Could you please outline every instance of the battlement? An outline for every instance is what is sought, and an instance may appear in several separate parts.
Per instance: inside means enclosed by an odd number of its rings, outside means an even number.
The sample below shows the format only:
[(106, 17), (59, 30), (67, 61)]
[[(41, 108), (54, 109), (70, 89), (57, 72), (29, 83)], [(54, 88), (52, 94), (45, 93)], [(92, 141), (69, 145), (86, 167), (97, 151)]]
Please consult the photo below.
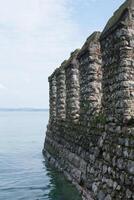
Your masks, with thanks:
[(107, 24), (102, 33), (98, 32), (94, 32), (85, 42), (81, 49), (78, 49), (71, 53), (70, 58), (62, 63), (49, 78), (50, 92), (50, 118), (45, 141), (44, 149), (44, 153), (51, 164), (55, 166), (65, 174), (67, 178), (75, 184), (82, 195), (83, 200), (103, 200), (134, 199), (134, 190), (133, 186), (134, 174), (134, 0), (127, 0), (114, 14)]

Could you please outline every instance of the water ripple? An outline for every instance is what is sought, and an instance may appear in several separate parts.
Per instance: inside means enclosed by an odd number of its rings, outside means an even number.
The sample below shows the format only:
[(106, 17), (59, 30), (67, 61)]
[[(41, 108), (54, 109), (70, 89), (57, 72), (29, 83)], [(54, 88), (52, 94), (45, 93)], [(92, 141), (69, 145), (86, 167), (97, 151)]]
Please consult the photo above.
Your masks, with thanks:
[[(73, 186), (65, 180), (63, 176), (58, 172), (50, 167), (45, 161), (42, 155), (42, 149), (44, 138), (44, 127), (46, 127), (48, 116), (48, 112), (34, 113), (8, 112), (3, 115), (0, 111), (0, 200), (81, 200), (77, 192)], [(46, 118), (45, 123), (43, 122)]]

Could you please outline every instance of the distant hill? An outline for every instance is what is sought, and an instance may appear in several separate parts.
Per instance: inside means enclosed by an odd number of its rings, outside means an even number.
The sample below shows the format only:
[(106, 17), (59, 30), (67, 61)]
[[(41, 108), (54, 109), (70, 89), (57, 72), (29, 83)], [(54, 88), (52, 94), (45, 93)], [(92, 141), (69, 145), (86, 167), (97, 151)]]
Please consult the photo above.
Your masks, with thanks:
[(20, 112), (44, 112), (48, 111), (48, 109), (42, 108), (0, 108), (0, 113), (1, 111), (6, 112), (10, 112), (8, 111), (13, 112), (17, 112), (15, 111)]

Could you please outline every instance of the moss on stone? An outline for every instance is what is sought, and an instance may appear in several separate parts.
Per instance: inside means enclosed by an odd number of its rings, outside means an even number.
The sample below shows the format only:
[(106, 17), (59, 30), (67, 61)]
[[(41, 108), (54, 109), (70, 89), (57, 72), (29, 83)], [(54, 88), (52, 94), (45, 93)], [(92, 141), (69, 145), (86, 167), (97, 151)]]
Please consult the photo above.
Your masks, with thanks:
[(100, 124), (105, 125), (106, 123), (106, 116), (102, 113), (97, 114), (99, 115), (95, 115), (97, 116), (93, 119), (92, 124), (95, 128), (97, 124)]

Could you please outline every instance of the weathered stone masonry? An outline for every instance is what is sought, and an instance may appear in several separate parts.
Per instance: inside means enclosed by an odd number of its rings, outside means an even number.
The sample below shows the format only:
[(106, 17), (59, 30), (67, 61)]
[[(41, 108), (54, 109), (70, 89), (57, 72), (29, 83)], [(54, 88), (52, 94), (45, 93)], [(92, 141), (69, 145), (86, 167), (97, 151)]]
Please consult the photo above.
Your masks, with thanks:
[(102, 67), (103, 69), (103, 79), (104, 107), (108, 115), (114, 118), (119, 122), (126, 122), (133, 116), (134, 108), (134, 96), (133, 92), (134, 76), (134, 65), (133, 61), (134, 55), (134, 48), (133, 50), (134, 44), (134, 12), (133, 7), (134, 1), (127, 1), (125, 6), (124, 4), (120, 9), (120, 12), (115, 13), (115, 17), (116, 23), (112, 24), (112, 18), (108, 23), (103, 32), (101, 36), (102, 55), (103, 63)]
[(63, 66), (63, 63), (62, 66), (58, 69), (56, 71), (56, 86), (57, 90), (56, 105), (56, 116), (57, 120), (64, 120), (66, 117), (66, 110), (65, 106), (66, 100), (66, 92), (65, 77), (65, 70)]
[(114, 14), (114, 16), (110, 19), (102, 33), (96, 32), (91, 35), (80, 50), (76, 50), (67, 61), (66, 61), (49, 77), (50, 89), (50, 117), (43, 151), (50, 163), (51, 163), (64, 173), (67, 178), (74, 183), (82, 195), (83, 199), (114, 200), (123, 200), (134, 199), (134, 0), (127, 0)]
[(49, 95), (50, 103), (49, 107), (51, 108), (49, 110), (50, 114), (49, 112), (50, 123), (54, 120), (56, 119), (56, 101), (57, 93), (56, 82), (56, 78), (54, 72), (53, 75), (48, 79), (49, 81)]
[(102, 76), (101, 69), (101, 61), (100, 44), (99, 42), (100, 32), (95, 32), (88, 38), (86, 42), (82, 48), (79, 52), (77, 58), (79, 62), (79, 72), (80, 80), (79, 78), (80, 84), (80, 121), (87, 124), (87, 120), (91, 121), (91, 120), (96, 113), (99, 112), (101, 105), (101, 74)]
[(79, 113), (80, 109), (79, 100), (79, 88), (80, 90), (79, 81), (79, 67), (78, 62), (76, 58), (77, 54), (78, 54), (78, 50), (76, 50), (71, 56), (69, 60), (66, 63), (65, 69), (66, 77), (66, 120), (76, 122), (79, 120)]

